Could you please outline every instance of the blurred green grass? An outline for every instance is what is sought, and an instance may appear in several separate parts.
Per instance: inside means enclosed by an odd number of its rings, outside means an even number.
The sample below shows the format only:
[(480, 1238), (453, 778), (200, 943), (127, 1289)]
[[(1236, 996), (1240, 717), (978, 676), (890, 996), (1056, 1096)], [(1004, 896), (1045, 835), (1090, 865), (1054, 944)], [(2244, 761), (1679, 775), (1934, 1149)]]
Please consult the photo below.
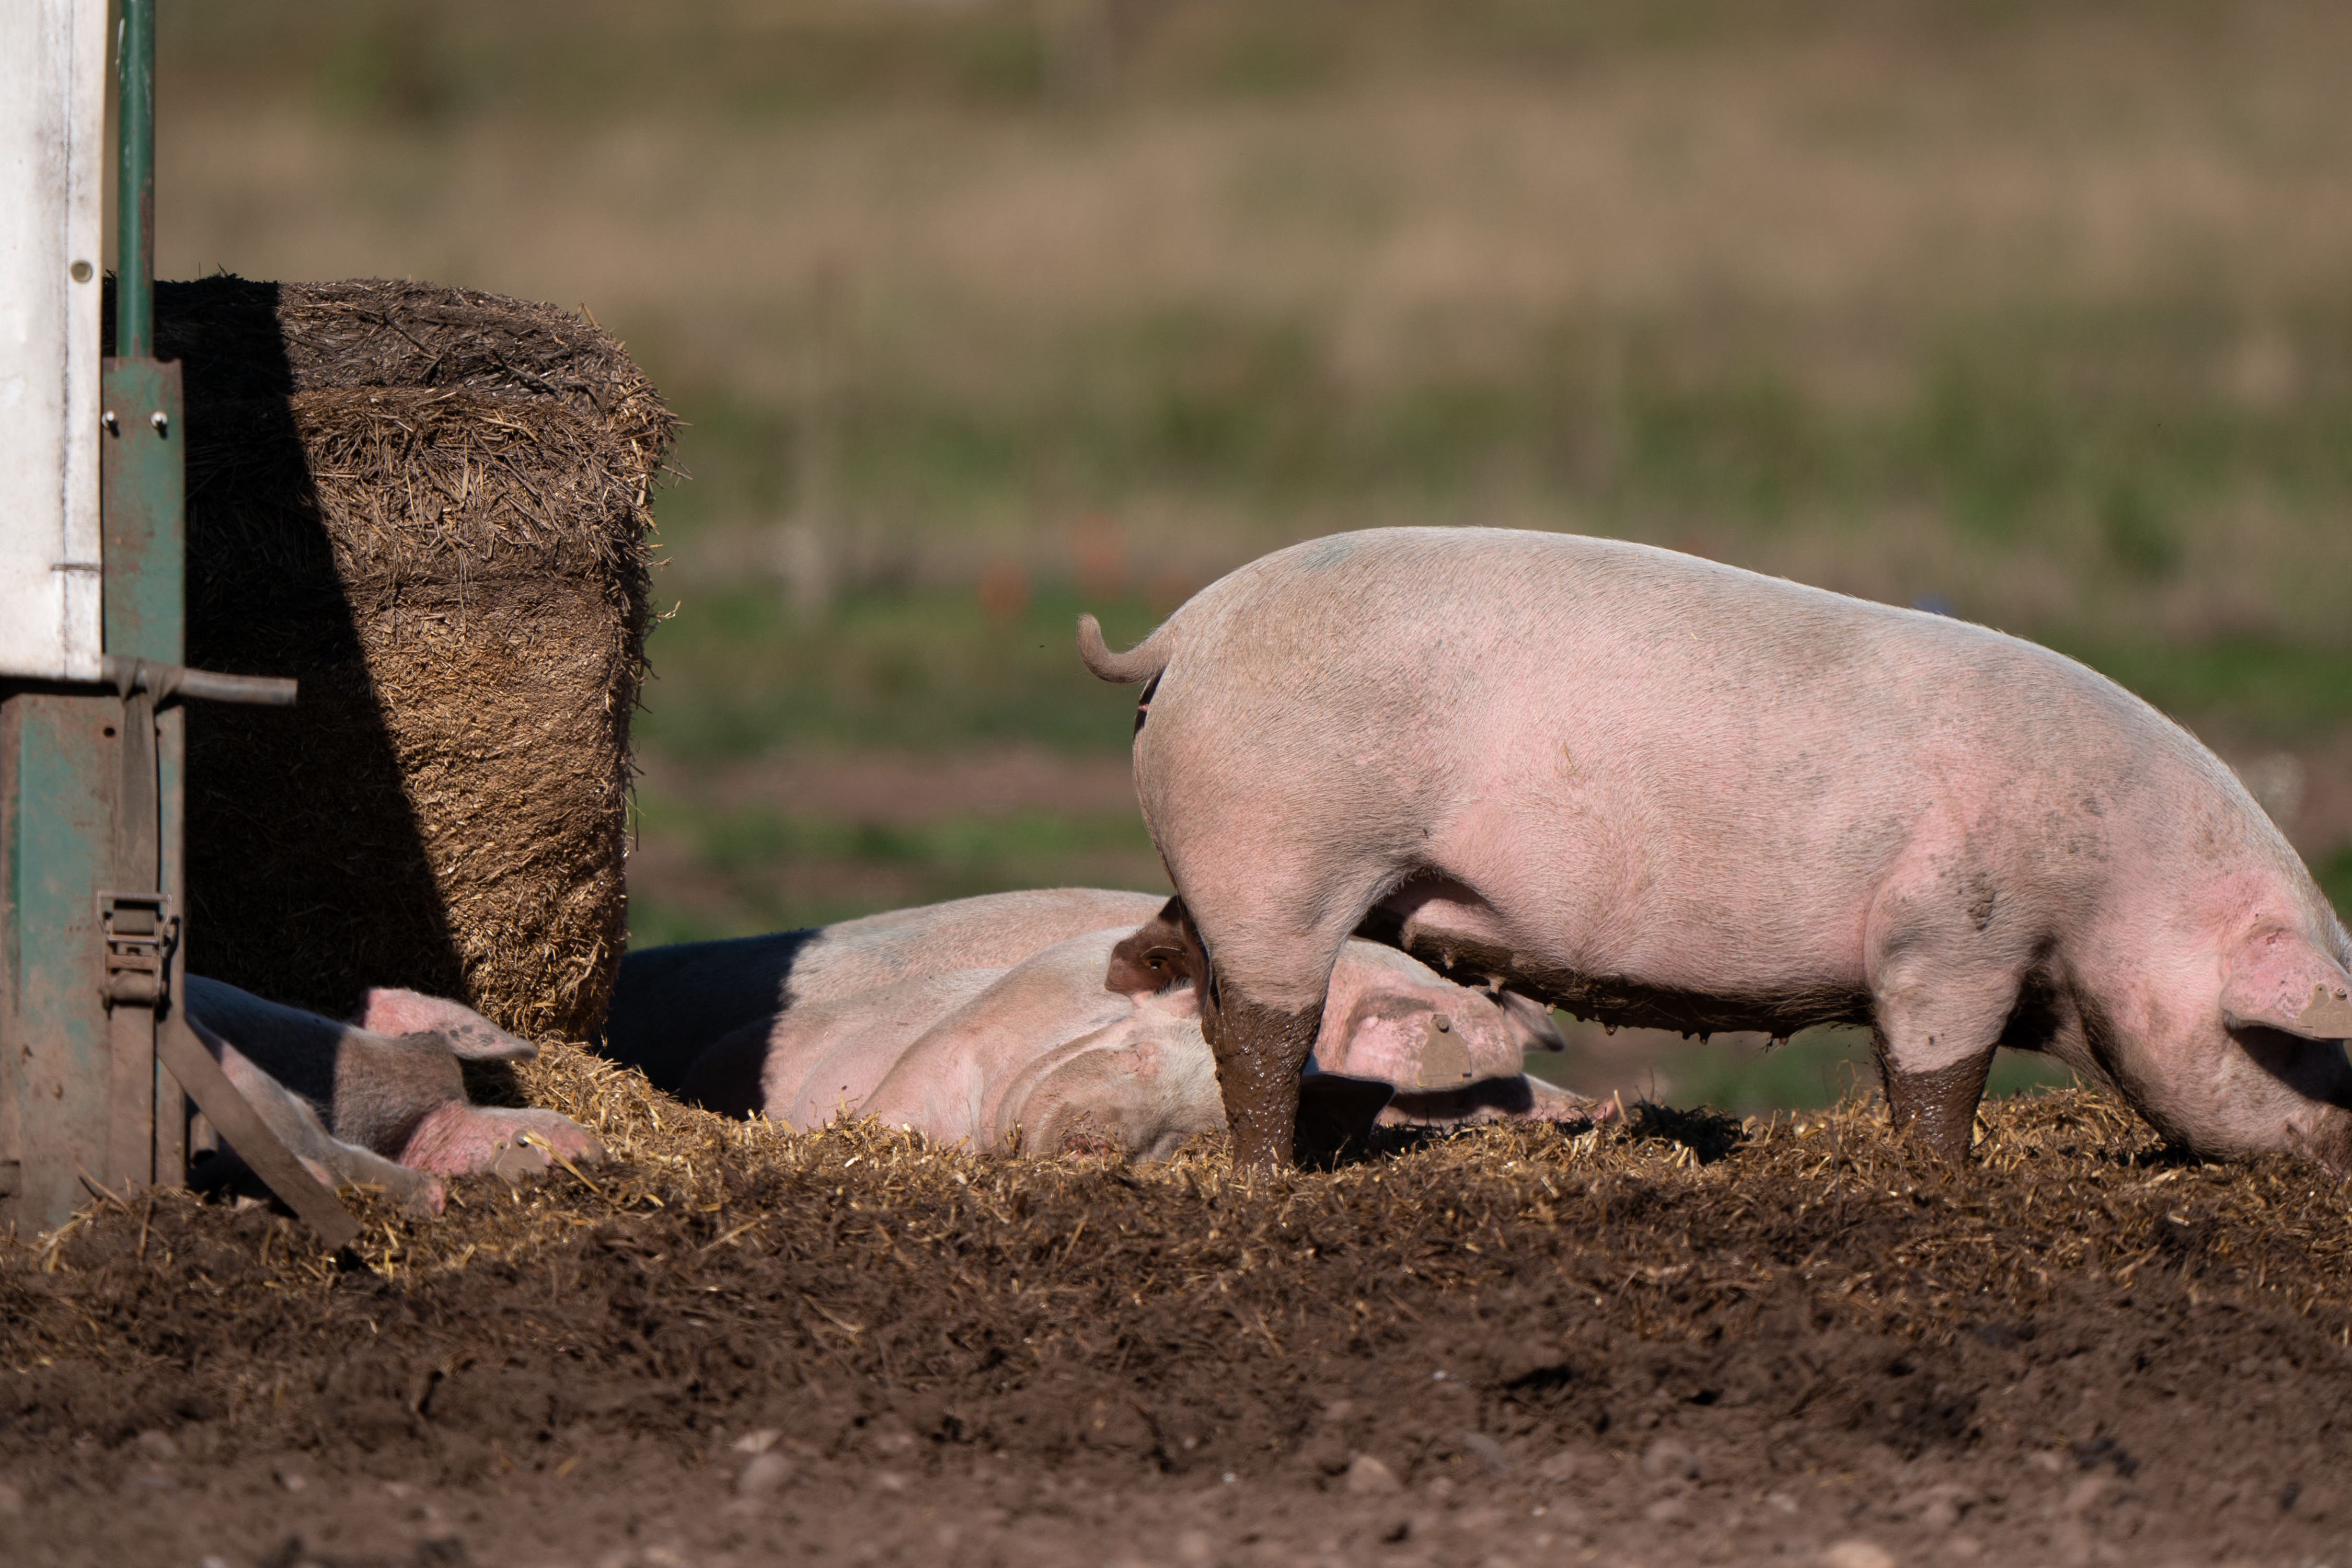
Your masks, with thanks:
[[(1702, 1045), (1665, 1037), (1637, 1064), (1614, 1056), (1603, 1066), (1572, 1049), (1567, 1056), (1529, 1056), (1528, 1072), (1591, 1096), (1618, 1092), (1629, 1104), (1638, 1097), (1683, 1105), (1706, 1104), (1739, 1114), (1822, 1106), (1877, 1089), (1878, 1078), (1865, 1030), (1841, 1027), (1807, 1030), (1775, 1049), (1734, 1039)], [(1987, 1095), (2014, 1095), (2073, 1082), (2066, 1069), (2032, 1054), (2001, 1050), (1987, 1081)]]
[(773, 806), (713, 810), (641, 791), (640, 831), (673, 840), (673, 854), (687, 863), (656, 882), (636, 878), (630, 895), (630, 944), (638, 947), (805, 927), (874, 912), (1019, 888), (1064, 886), (1165, 887), (1139, 817), (1024, 811), (1002, 816), (962, 816), (911, 826), (793, 814)]
[[(1882, 597), (1935, 596), (1959, 613), (2056, 641), (2118, 643), (2161, 617), (2163, 637), (2113, 650), (2123, 668), (2172, 685), (2235, 672), (2237, 698), (2255, 728), (2284, 733), (2342, 710), (2342, 692), (2304, 702), (2315, 656), (2352, 653), (2334, 593), (2352, 561), (2338, 519), (2352, 510), (2352, 310), (2309, 310), (2283, 321), (2191, 300), (2101, 309), (2023, 306), (1944, 326), (1888, 392), (1860, 401), (1822, 385), (1810, 346), (1761, 323), (1732, 355), (1667, 322), (1543, 323), (1474, 372), (1436, 363), (1366, 384), (1341, 373), (1340, 322), (1187, 312), (1006, 346), (980, 386), (950, 365), (866, 353), (856, 385), (818, 410), (688, 385), (679, 463), (698, 477), (664, 507), (683, 552), (698, 533), (746, 518), (793, 516), (818, 461), (826, 500), (848, 532), (891, 542), (862, 569), (881, 579), (933, 563), (1009, 554), (1050, 571), (1057, 542), (1039, 519), (1189, 511), (1244, 519), (1261, 545), (1357, 521), (1527, 520), (1671, 543), (1769, 569), (1800, 553)], [(2291, 344), (2292, 369), (2263, 368), (2277, 345)]]
[[(1063, 751), (1124, 752), (1130, 742), (1134, 689), (1096, 681), (1076, 660), (1074, 622), (1082, 609), (1098, 616), (1114, 647), (1143, 637), (1164, 613), (1134, 593), (1090, 595), (1067, 581), (1019, 579), (1017, 612), (991, 611), (970, 587), (858, 589), (816, 613), (795, 609), (772, 584), (712, 587), (657, 628), (649, 644), (656, 671), (635, 731), (641, 750), (701, 759), (866, 747), (940, 752), (1019, 742)], [(2352, 725), (2352, 649), (2235, 636), (2201, 643), (2088, 638), (2034, 626), (2010, 626), (2101, 671), (2203, 734), (2263, 741), (2306, 741)]]
[(1159, 618), (1141, 598), (1129, 595), (1091, 600), (1070, 584), (1048, 583), (1031, 592), (1017, 614), (992, 613), (971, 589), (860, 590), (817, 613), (796, 612), (771, 584), (703, 590), (649, 639), (654, 671), (634, 733), (640, 750), (699, 760), (749, 757), (776, 752), (877, 748), (940, 752), (1020, 742), (1056, 750), (1124, 751), (1130, 739), (1135, 690), (1095, 680), (1076, 659), (1074, 626), (1081, 607), (1097, 613), (1115, 646), (1139, 639)]
[[(1041, 475), (1070, 491), (1106, 497), (1195, 486), (1264, 506), (1477, 496), (1500, 483), (1633, 516), (1700, 507), (1744, 528), (1805, 511), (1872, 513), (1896, 501), (1925, 504), (1967, 531), (2003, 541), (2060, 521), (2086, 530), (2115, 569), (2158, 578), (2178, 566), (2181, 515), (2245, 492), (2296, 507), (2339, 504), (2352, 490), (2352, 308), (2323, 300), (2280, 311), (2192, 296), (2105, 305), (2010, 302), (1928, 324), (1897, 385), (1861, 399), (1820, 384), (1821, 347), (1761, 314), (1701, 328), (1665, 317), (1564, 313), (1526, 323), (1515, 342), (1458, 364), (1442, 351), (1375, 378), (1345, 368), (1341, 321), (1199, 305), (1073, 323), (1049, 335), (988, 342), (984, 380), (934, 349), (878, 342), (860, 347), (856, 384), (831, 410), (850, 510), (881, 512), (1033, 501)], [(801, 410), (689, 384), (673, 390), (698, 413), (681, 448), (688, 468), (714, 473), (685, 502), (687, 515), (789, 507)]]
[[(903, 771), (947, 773), (1007, 747), (1096, 763), (1127, 747), (1133, 692), (1094, 683), (1073, 656), (1070, 621), (1089, 607), (1124, 644), (1209, 577), (1297, 537), (1387, 522), (1502, 522), (1637, 538), (1891, 602), (1927, 604), (2043, 641), (2107, 672), (2220, 744), (2317, 755), (2351, 725), (2352, 234), (2335, 198), (2352, 167), (2339, 100), (2352, 29), (2315, 0), (1886, 5), (1854, 0), (762, 0), (688, 7), (439, 0), (217, 0), (162, 12), (164, 269), (420, 277), (593, 305), (683, 414), (679, 485), (660, 497), (667, 603), (635, 741), (646, 762), (630, 917), (637, 942), (789, 926), (992, 889), (1066, 881), (1159, 885), (1140, 822), (1092, 796), (925, 816), (745, 795), (762, 758), (887, 755)], [(1741, 1107), (1822, 1102), (1854, 1070), (1855, 1037), (1822, 1031), (1780, 1050), (1660, 1048), (1673, 1096)], [(2352, 847), (2318, 846), (2316, 871), (2339, 908), (2352, 902)]]

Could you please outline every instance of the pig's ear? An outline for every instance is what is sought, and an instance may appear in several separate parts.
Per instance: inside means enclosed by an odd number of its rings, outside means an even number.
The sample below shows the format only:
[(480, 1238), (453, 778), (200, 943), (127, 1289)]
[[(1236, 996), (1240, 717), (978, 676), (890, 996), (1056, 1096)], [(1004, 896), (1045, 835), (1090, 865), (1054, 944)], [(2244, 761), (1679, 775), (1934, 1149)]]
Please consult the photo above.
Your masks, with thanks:
[(1171, 899), (1151, 920), (1122, 940), (1113, 948), (1105, 980), (1105, 989), (1131, 995), (1155, 994), (1188, 983), (1198, 992), (1205, 963), (1180, 900)]
[(462, 1059), (487, 1062), (529, 1060), (539, 1055), (536, 1046), (497, 1027), (482, 1016), (457, 1003), (403, 988), (373, 987), (367, 992), (353, 1024), (369, 1032), (394, 1036), (426, 1030), (440, 1035), (450, 1051)]
[(1550, 1007), (1516, 992), (1503, 989), (1495, 995), (1513, 1040), (1522, 1051), (1559, 1052), (1567, 1049), (1567, 1043), (1558, 1028)]
[(2226, 961), (2221, 1001), (2225, 1023), (2231, 1027), (2263, 1026), (2319, 1041), (2352, 1039), (2352, 975), (2301, 936), (2273, 927), (2250, 936)]

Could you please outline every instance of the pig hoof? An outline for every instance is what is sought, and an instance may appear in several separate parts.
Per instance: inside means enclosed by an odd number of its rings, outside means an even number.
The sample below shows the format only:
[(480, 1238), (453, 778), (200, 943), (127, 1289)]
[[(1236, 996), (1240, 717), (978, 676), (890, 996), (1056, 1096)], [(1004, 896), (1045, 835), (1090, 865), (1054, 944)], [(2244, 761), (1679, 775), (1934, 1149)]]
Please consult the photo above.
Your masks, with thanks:
[(1881, 1047), (1882, 1068), (1893, 1129), (1899, 1138), (1944, 1163), (1959, 1165), (1969, 1159), (1977, 1111), (1990, 1063), (1990, 1057), (1966, 1058), (1940, 1068), (1919, 1071), (1902, 1071), (1889, 1061)]

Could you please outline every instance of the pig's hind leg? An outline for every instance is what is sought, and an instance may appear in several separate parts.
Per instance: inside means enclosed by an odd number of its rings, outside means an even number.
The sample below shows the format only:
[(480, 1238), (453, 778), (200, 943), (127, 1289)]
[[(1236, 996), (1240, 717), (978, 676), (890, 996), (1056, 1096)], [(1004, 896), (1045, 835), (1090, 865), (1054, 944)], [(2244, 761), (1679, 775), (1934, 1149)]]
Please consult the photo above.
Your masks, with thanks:
[[(1280, 900), (1271, 878), (1219, 902), (1227, 917), (1220, 936), (1210, 939), (1199, 931), (1179, 897), (1139, 937), (1166, 926), (1165, 935), (1182, 943), (1192, 973), (1207, 978), (1202, 988), (1202, 1030), (1211, 1047), (1237, 1163), (1264, 1166), (1287, 1165), (1296, 1157), (1302, 1073), (1319, 1034), (1329, 978), (1342, 945), (1370, 900)], [(1317, 921), (1310, 912), (1317, 905), (1344, 912)]]

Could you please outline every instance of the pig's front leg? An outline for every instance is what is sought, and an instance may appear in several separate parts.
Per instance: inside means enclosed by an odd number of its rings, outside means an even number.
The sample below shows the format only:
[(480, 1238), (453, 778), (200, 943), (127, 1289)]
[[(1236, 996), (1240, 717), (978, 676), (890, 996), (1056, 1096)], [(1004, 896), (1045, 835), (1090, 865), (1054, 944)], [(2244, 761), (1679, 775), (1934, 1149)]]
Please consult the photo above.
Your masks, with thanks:
[(1990, 1049), (1932, 1069), (1905, 1070), (1898, 1066), (1891, 1045), (1884, 1032), (1874, 1030), (1874, 1041), (1888, 1100), (1893, 1129), (1898, 1136), (1905, 1135), (1939, 1158), (1955, 1162), (1966, 1159), (1970, 1146), (1974, 1121), (1993, 1058)]
[(1888, 930), (1874, 979), (1874, 1044), (1895, 1132), (1946, 1161), (1964, 1161), (1969, 1150), (1975, 1116), (1996, 1050), (2018, 996), (2020, 982), (2014, 959), (1993, 942), (1963, 941), (1955, 933), (1906, 921)]

